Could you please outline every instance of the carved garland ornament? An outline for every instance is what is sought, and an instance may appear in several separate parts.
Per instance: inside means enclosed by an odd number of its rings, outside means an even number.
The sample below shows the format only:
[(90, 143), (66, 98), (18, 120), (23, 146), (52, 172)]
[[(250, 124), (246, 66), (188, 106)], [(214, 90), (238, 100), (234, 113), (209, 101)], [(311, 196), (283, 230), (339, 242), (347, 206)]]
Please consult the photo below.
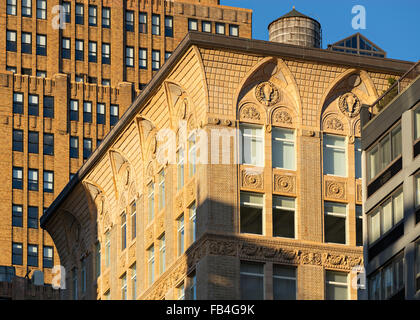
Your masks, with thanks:
[(292, 124), (292, 118), (290, 114), (287, 111), (283, 110), (276, 110), (273, 115), (273, 124)]
[(325, 122), (325, 128), (328, 129), (338, 131), (344, 131), (344, 126), (342, 122), (337, 118), (335, 117), (330, 117), (332, 118), (328, 118)]
[(272, 106), (279, 102), (280, 100), (280, 93), (278, 89), (270, 82), (263, 82), (258, 85), (255, 90), (255, 95), (258, 101), (264, 105), (267, 106)]
[(344, 114), (350, 118), (353, 118), (360, 114), (361, 103), (359, 99), (354, 93), (350, 92), (343, 95), (339, 98), (339, 107), (342, 113)]
[(261, 120), (261, 115), (257, 108), (255, 106), (251, 105), (246, 105), (248, 106), (244, 106), (241, 110), (241, 119), (252, 120)]

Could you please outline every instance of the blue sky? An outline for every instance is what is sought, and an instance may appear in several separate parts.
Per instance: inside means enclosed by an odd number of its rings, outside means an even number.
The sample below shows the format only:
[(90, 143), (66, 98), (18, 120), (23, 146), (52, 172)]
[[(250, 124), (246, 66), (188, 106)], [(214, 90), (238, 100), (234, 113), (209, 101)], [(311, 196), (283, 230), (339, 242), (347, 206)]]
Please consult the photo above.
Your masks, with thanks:
[[(253, 9), (253, 39), (269, 40), (267, 26), (272, 21), (291, 10), (294, 5), (298, 11), (316, 19), (321, 23), (323, 34), (323, 47), (345, 38), (357, 32), (362, 34), (385, 51), (388, 58), (412, 61), (420, 61), (420, 0), (400, 0), (396, 1), (386, 0), (221, 0), (219, 4)], [(351, 14), (354, 5), (363, 5), (366, 9), (366, 30), (353, 30), (352, 21), (355, 14)]]

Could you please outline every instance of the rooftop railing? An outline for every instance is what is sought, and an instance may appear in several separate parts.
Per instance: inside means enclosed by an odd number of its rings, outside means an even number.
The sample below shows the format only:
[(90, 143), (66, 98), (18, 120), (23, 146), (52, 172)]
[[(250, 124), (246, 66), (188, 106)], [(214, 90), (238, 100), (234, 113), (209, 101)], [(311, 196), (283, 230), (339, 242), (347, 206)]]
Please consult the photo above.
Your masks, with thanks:
[(371, 106), (370, 109), (371, 116), (372, 118), (379, 112), (383, 109), (397, 96), (401, 93), (413, 83), (420, 75), (420, 60), (411, 68), (400, 78), (394, 82), (390, 82), (390, 86), (388, 90), (381, 95)]

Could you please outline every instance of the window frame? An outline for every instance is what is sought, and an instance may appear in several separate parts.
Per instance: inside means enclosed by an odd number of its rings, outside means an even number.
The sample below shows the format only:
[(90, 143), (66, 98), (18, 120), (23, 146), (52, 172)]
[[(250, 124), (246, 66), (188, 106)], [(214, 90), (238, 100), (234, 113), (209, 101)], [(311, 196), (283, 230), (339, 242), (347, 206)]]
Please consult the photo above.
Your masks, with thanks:
[[(323, 159), (322, 166), (323, 164), (323, 175), (333, 176), (340, 177), (348, 177), (348, 158), (347, 160), (348, 154), (348, 140), (346, 136), (342, 136), (328, 133), (324, 133), (323, 136), (323, 151), (322, 155)], [(344, 173), (343, 175), (336, 172), (335, 168), (332, 170), (326, 166), (326, 159), (328, 158), (326, 155), (327, 150), (330, 150), (330, 152), (337, 152), (344, 151), (344, 156), (345, 164)], [(328, 136), (336, 138), (343, 139), (343, 143), (344, 145), (343, 147), (327, 144), (326, 141)], [(331, 171), (334, 171), (334, 173), (331, 173)], [(334, 156), (333, 159), (334, 161)]]
[(104, 103), (97, 102), (97, 121), (96, 119), (97, 124), (101, 124), (105, 125), (106, 123), (106, 104)]
[[(34, 267), (38, 267), (39, 263), (39, 258), (38, 245), (36, 244), (28, 244), (27, 255), (27, 265), (30, 266)], [(30, 248), (37, 249), (33, 252), (31, 252)], [(30, 262), (31, 260), (35, 260), (34, 262)]]
[(39, 132), (35, 131), (28, 131), (28, 153), (37, 154), (39, 154)]
[(184, 213), (183, 213), (176, 219), (177, 227), (176, 225), (177, 235), (177, 257), (181, 256), (185, 251), (185, 220)]
[[(43, 173), (43, 192), (46, 193), (54, 193), (54, 171), (46, 170), (44, 170)], [(52, 178), (50, 181), (50, 177), (52, 177)]]
[[(75, 24), (80, 25), (84, 25), (84, 4), (82, 3), (76, 3), (75, 6)], [(81, 7), (81, 12), (82, 13), (78, 12), (78, 8), (80, 10)]]
[[(54, 264), (54, 247), (52, 246), (43, 246), (43, 268), (53, 268)], [(50, 249), (52, 253), (51, 257), (47, 255), (46, 257), (46, 248), (48, 253), (49, 248)]]
[[(367, 241), (368, 243), (368, 247), (372, 247), (390, 233), (402, 223), (404, 223), (404, 196), (403, 187), (399, 186), (390, 194), (383, 199), (380, 203), (370, 210), (367, 214), (367, 225), (369, 237)], [(387, 202), (391, 202), (391, 211), (392, 220), (391, 227), (387, 231), (383, 231), (384, 229), (384, 224), (383, 207)], [(398, 196), (402, 196), (402, 216), (400, 220), (395, 223), (396, 213), (394, 206), (395, 202), (394, 201)], [(375, 215), (379, 214), (379, 237), (372, 241), (372, 219)]]
[[(24, 54), (32, 54), (32, 33), (28, 32), (22, 32), (21, 37), (21, 52)], [(29, 39), (29, 42), (26, 40)]]
[(23, 138), (24, 133), (23, 130), (19, 129), (13, 129), (12, 142), (12, 150), (18, 152), (23, 152), (24, 150), (24, 136)]
[(39, 225), (38, 220), (39, 222), (39, 208), (36, 206), (28, 206), (27, 209), (27, 227), (31, 229), (38, 229)]
[(95, 41), (89, 41), (88, 44), (88, 61), (94, 63), (98, 62), (97, 61), (97, 42)]
[[(390, 129), (385, 132), (377, 142), (366, 151), (366, 158), (367, 180), (368, 185), (379, 177), (389, 168), (402, 157), (402, 149), (399, 155), (393, 156), (394, 151), (393, 144), (393, 132), (399, 129), (402, 140), (402, 135), (401, 120), (399, 122), (393, 125)], [(380, 148), (382, 144), (387, 138), (389, 142), (390, 160), (385, 166), (383, 163), (381, 148)], [(380, 168), (376, 173), (373, 177), (372, 175), (372, 171), (370, 158), (371, 152), (377, 148), (378, 160), (378, 164)]]
[(125, 66), (130, 68), (134, 68), (134, 47), (130, 46), (126, 46), (125, 49)]
[(44, 131), (43, 136), (43, 155), (48, 155), (53, 156), (54, 154), (54, 134), (52, 133), (45, 133)]
[(325, 299), (327, 299), (327, 295), (328, 287), (331, 286), (335, 286), (344, 287), (344, 282), (339, 282), (327, 280), (327, 273), (344, 274), (342, 275), (346, 274), (346, 282), (345, 286), (347, 290), (346, 293), (347, 299), (345, 300), (349, 300), (350, 298), (350, 291), (349, 278), (349, 274), (346, 272), (339, 271), (326, 269), (325, 272)]
[(165, 37), (174, 37), (174, 30), (173, 23), (174, 21), (173, 16), (165, 15)]
[[(6, 51), (15, 52), (17, 52), (17, 32), (14, 30), (8, 30), (7, 28), (6, 33)], [(14, 41), (13, 39), (14, 37)]]
[[(23, 265), (23, 243), (13, 242), (12, 243), (12, 265)], [(21, 247), (19, 248), (15, 249), (17, 248), (15, 247)], [(16, 251), (17, 249), (18, 251), (18, 252)]]
[[(47, 54), (47, 35), (40, 34), (36, 34), (36, 53), (37, 55), (46, 56)], [(40, 43), (43, 42), (40, 40), (44, 39), (44, 44)]]
[[(139, 12), (139, 33), (147, 34), (148, 31), (147, 24), (148, 17), (146, 16), (148, 15), (147, 12)], [(145, 22), (143, 21), (144, 19), (145, 21)]]
[[(188, 21), (188, 31), (198, 31), (198, 21), (197, 19), (193, 19), (189, 18)], [(194, 29), (192, 26), (192, 25), (194, 22), (196, 26)]]
[[(23, 168), (21, 167), (17, 167), (13, 166), (12, 171), (12, 189), (16, 189), (23, 190)], [(15, 177), (15, 173), (18, 174), (16, 175), (21, 177)]]
[[(241, 157), (240, 161), (241, 165), (244, 165), (258, 167), (264, 167), (265, 161), (265, 156), (264, 152), (265, 148), (265, 143), (264, 129), (262, 125), (258, 125), (245, 123), (240, 123), (239, 128), (240, 136), (241, 140), (240, 145), (240, 157)], [(246, 151), (245, 145), (246, 141), (251, 141), (255, 146), (255, 153), (261, 153), (261, 158), (256, 157), (252, 160), (252, 154), (249, 156), (251, 161), (247, 161), (247, 156), (245, 154), (245, 149)], [(245, 133), (245, 129), (252, 129), (256, 130), (254, 135)], [(252, 144), (250, 145), (252, 148)]]
[(8, 15), (12, 15), (16, 16), (17, 14), (17, 0), (7, 0), (6, 5), (6, 14)]
[[(272, 130), (272, 167), (278, 169), (282, 169), (287, 170), (296, 171), (296, 133), (294, 129), (285, 128), (277, 127), (273, 127)], [(286, 146), (291, 144), (293, 148), (293, 166), (291, 167), (287, 167), (286, 165), (280, 166), (275, 166), (274, 161), (274, 157), (275, 149), (277, 149), (278, 148), (274, 148), (275, 145), (279, 146), (278, 150), (279, 149), (282, 148), (281, 153), (283, 155), (285, 154), (284, 150), (284, 146)], [(290, 133), (293, 135), (293, 139), (291, 139), (283, 138), (279, 137), (281, 132)], [(279, 135), (275, 136), (277, 131)]]
[(130, 32), (134, 32), (134, 22), (135, 20), (134, 15), (134, 11), (132, 10), (128, 10), (126, 9), (124, 13), (124, 19), (125, 31)]
[[(264, 236), (265, 234), (264, 226), (265, 224), (265, 204), (264, 206), (265, 200), (265, 195), (260, 193), (249, 192), (241, 191), (240, 194), (240, 204), (239, 225), (239, 233), (244, 234), (250, 234), (260, 236)], [(261, 211), (261, 233), (255, 233), (243, 231), (242, 220), (242, 208), (244, 207), (249, 208), (260, 209)], [(243, 196), (254, 196), (261, 198), (261, 204), (249, 202), (247, 202), (243, 200)]]
[(12, 204), (12, 226), (15, 227), (23, 227), (23, 205), (16, 204)]
[(111, 48), (109, 43), (102, 43), (101, 58), (102, 64), (111, 64)]
[(111, 26), (111, 8), (109, 7), (102, 7), (102, 13), (101, 17), (102, 23), (102, 28), (110, 28)]
[[(89, 158), (92, 153), (92, 139), (90, 138), (85, 138), (84, 136), (83, 141), (83, 159), (85, 160)], [(88, 143), (91, 145), (88, 147), (86, 147), (86, 143)]]
[(54, 114), (55, 102), (54, 96), (48, 96), (44, 95), (43, 100), (43, 117), (46, 118), (54, 118)]
[[(349, 223), (348, 219), (349, 215), (349, 206), (347, 203), (343, 203), (330, 201), (324, 201), (323, 207), (324, 227), (324, 242), (329, 244), (342, 245), (348, 245), (349, 239)], [(327, 224), (326, 222), (327, 216), (345, 219), (344, 222), (345, 229), (344, 230), (344, 243), (327, 241)], [(330, 204), (336, 206), (344, 207), (345, 209), (345, 213), (329, 212), (326, 209), (326, 208), (328, 204)]]
[(97, 26), (97, 6), (95, 5), (89, 5), (88, 10), (88, 25), (91, 26)]
[[(277, 238), (296, 239), (297, 223), (297, 203), (296, 205), (297, 200), (296, 198), (279, 195), (274, 195), (273, 193), (272, 200), (272, 228), (273, 228), (272, 232), (272, 236)], [(293, 237), (288, 237), (275, 235), (274, 232), (274, 209), (284, 211), (293, 212)], [(294, 207), (293, 208), (282, 206), (276, 206), (275, 203), (275, 198), (290, 200), (293, 200)]]
[(21, 0), (21, 11), (22, 17), (32, 17), (32, 0)]
[[(159, 36), (161, 34), (160, 29), (160, 14), (152, 14), (152, 21), (151, 28), (152, 26), (151, 32), (152, 30), (152, 35), (156, 35)], [(156, 20), (153, 19), (156, 18), (157, 18), (157, 22), (156, 24)]]

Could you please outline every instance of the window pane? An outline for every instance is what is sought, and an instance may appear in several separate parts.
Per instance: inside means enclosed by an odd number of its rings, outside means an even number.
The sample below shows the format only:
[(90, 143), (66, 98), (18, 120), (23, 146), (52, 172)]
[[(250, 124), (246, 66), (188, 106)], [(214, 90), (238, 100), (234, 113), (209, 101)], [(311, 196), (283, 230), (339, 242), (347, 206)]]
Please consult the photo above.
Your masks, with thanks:
[(325, 242), (337, 243), (344, 244), (346, 243), (346, 213), (347, 209), (346, 205), (339, 204), (335, 203), (325, 202), (325, 219), (324, 223), (325, 231)]
[(345, 149), (346, 145), (345, 141), (345, 137), (341, 137), (329, 135), (324, 135), (324, 174), (328, 174), (342, 176), (346, 176), (347, 167), (346, 164), (347, 161), (346, 156), (346, 151)]
[(251, 165), (260, 166), (264, 166), (264, 155), (263, 130), (261, 127), (241, 126), (242, 140), (243, 138), (242, 147), (242, 163)]
[(295, 158), (294, 135), (294, 131), (289, 130), (274, 128), (272, 132), (273, 132), (273, 144), (272, 148), (273, 152), (273, 167), (286, 169), (293, 170), (295, 169)]
[(264, 282), (263, 284), (264, 277), (263, 264), (248, 262), (241, 262), (240, 273), (240, 280), (241, 300), (264, 300)]
[(391, 199), (390, 199), (382, 205), (382, 230), (381, 234), (383, 234), (390, 230), (392, 227), (392, 203)]
[(380, 235), (380, 211), (378, 210), (369, 216), (369, 226), (370, 230), (369, 234), (370, 238), (370, 243), (372, 243), (378, 239), (379, 239)]
[(398, 157), (401, 154), (402, 150), (402, 146), (401, 127), (399, 126), (393, 130), (392, 133), (392, 159), (394, 159)]
[(273, 265), (273, 296), (274, 300), (296, 300), (296, 269), (293, 267)]
[(393, 196), (393, 200), (394, 220), (394, 225), (396, 224), (403, 219), (404, 214), (403, 199), (403, 193), (404, 192), (400, 191), (398, 193)]
[(263, 232), (262, 228), (263, 224), (263, 209), (262, 205), (263, 201), (263, 196), (255, 194), (241, 193), (240, 223), (240, 233), (262, 234)]

